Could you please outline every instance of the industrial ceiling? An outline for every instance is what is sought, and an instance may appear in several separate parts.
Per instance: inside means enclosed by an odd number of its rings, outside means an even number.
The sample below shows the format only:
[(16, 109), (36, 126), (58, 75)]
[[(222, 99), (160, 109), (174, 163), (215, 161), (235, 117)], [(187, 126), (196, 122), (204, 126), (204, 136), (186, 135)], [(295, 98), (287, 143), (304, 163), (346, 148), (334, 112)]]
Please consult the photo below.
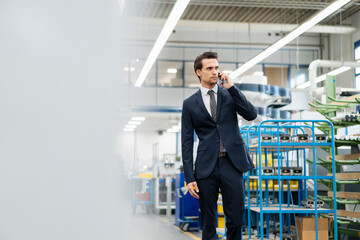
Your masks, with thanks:
[[(296, 24), (301, 23), (307, 19), (313, 14), (329, 5), (333, 1), (325, 0), (191, 0), (187, 8), (181, 18), (181, 20), (208, 21), (229, 22), (271, 23), (290, 24)], [(176, 1), (174, 0), (130, 0), (125, 5), (124, 13), (130, 17), (140, 17), (162, 19), (166, 19), (169, 15)], [(340, 19), (345, 19), (360, 10), (360, 4), (359, 0), (353, 0), (346, 5), (339, 11), (325, 19), (321, 24), (334, 25), (340, 24)]]

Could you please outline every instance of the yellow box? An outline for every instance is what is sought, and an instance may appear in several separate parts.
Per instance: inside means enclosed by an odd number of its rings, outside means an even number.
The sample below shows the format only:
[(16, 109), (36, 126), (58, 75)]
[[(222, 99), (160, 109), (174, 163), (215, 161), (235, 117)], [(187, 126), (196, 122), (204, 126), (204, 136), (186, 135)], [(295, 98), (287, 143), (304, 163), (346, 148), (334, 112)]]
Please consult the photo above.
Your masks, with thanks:
[[(259, 183), (259, 180), (251, 179), (250, 182), (250, 189), (252, 190), (256, 190), (257, 187)], [(273, 180), (267, 180), (267, 186), (270, 188), (268, 189), (272, 189), (273, 185)], [(262, 180), (262, 188), (265, 189), (266, 185), (266, 181), (264, 180)], [(245, 182), (245, 189), (247, 189), (247, 182)]]
[[(290, 189), (295, 190), (299, 189), (298, 188), (298, 181), (296, 180), (291, 180), (290, 183)], [(288, 188), (287, 180), (284, 180), (283, 183), (283, 189), (285, 190), (289, 189)], [(279, 189), (279, 186), (278, 181), (275, 180), (274, 185), (274, 189), (277, 190)]]
[(218, 228), (225, 228), (225, 220), (224, 216), (218, 216)]
[(140, 178), (152, 178), (153, 174), (152, 176), (152, 173), (139, 173), (138, 176)]
[(218, 213), (223, 213), (223, 205), (217, 205), (218, 209)]
[[(262, 162), (261, 166), (272, 166), (272, 154), (267, 154), (267, 165), (265, 165), (265, 154), (261, 154), (261, 164)], [(255, 162), (257, 162), (257, 166), (259, 166), (259, 159), (257, 154), (256, 160), (254, 163), (255, 165)]]

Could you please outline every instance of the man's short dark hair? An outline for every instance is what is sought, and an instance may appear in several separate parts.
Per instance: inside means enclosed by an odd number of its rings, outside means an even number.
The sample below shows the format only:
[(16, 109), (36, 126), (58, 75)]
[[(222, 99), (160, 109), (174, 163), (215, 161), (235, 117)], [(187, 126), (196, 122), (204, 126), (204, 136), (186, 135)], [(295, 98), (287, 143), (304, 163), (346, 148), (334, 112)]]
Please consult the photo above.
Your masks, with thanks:
[[(204, 52), (204, 53), (196, 57), (195, 61), (194, 62), (194, 68), (195, 74), (198, 69), (200, 69), (201, 70), (203, 66), (202, 65), (202, 60), (205, 59), (218, 59), (218, 54), (215, 52)], [(201, 80), (199, 76), (198, 77), (201, 83)]]

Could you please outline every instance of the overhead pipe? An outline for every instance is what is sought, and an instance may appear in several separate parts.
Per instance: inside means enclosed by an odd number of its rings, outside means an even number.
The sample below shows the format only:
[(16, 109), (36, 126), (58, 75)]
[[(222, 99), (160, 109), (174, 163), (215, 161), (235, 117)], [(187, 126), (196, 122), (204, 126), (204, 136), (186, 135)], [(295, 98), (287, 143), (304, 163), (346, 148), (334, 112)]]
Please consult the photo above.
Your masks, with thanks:
[(331, 67), (335, 68), (344, 67), (349, 67), (353, 68), (360, 67), (360, 63), (355, 61), (340, 61), (322, 60), (318, 59), (311, 62), (308, 69), (309, 73), (310, 88), (310, 92), (311, 100), (314, 100), (315, 96), (316, 84), (315, 79), (317, 76), (317, 69), (320, 67)]

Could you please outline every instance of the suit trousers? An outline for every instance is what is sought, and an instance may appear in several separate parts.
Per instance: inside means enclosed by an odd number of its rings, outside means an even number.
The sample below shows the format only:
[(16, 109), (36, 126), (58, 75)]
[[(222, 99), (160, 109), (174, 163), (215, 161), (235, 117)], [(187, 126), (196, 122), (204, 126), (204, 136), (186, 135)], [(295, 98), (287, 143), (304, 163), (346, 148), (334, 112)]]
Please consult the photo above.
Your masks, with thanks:
[(211, 174), (206, 178), (200, 179), (196, 179), (199, 190), (199, 204), (201, 212), (202, 226), (202, 240), (213, 240), (217, 239), (216, 232), (217, 219), (216, 217), (219, 187), (222, 195), (223, 207), (226, 218), (227, 236), (227, 240), (241, 240), (241, 229), (243, 224), (244, 202), (243, 173), (237, 170), (228, 157), (222, 157), (217, 159), (217, 162)]

